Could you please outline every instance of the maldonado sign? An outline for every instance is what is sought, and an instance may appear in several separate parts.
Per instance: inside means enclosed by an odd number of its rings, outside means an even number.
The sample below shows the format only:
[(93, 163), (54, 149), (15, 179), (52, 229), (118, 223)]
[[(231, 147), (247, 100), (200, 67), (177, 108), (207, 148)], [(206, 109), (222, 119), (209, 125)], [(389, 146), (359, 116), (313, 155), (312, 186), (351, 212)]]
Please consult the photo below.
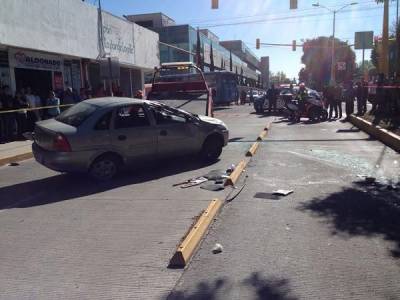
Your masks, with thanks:
[(10, 49), (9, 54), (9, 62), (12, 67), (20, 68), (35, 69), (47, 70), (58, 71), (62, 71), (63, 67), (63, 60), (59, 56), (37, 52), (18, 49)]

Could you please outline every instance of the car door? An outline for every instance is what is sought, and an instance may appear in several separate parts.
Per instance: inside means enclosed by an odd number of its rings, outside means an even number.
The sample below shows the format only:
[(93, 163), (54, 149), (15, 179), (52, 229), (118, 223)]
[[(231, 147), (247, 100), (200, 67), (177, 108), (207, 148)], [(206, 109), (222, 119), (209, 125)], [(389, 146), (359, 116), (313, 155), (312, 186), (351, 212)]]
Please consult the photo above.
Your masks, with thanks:
[(163, 158), (193, 153), (200, 150), (199, 147), (199, 132), (196, 124), (187, 118), (182, 114), (176, 112), (165, 107), (160, 107), (153, 110), (154, 117), (156, 122), (158, 144), (157, 149), (158, 157)]
[(118, 152), (123, 154), (128, 164), (146, 161), (154, 158), (157, 153), (157, 140), (156, 129), (151, 120), (144, 106), (140, 104), (129, 104), (117, 108), (115, 112), (112, 134), (112, 144), (117, 148)]

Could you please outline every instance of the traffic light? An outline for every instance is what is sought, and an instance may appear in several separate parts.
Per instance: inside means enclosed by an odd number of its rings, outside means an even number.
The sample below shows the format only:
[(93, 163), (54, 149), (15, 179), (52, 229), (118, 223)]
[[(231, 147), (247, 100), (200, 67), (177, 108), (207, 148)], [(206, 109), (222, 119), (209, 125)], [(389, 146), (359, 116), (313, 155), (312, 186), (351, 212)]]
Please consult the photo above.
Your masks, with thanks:
[(218, 9), (219, 3), (219, 1), (217, 0), (212, 0), (212, 9)]
[(256, 49), (260, 49), (260, 40), (258, 37), (256, 40)]
[(292, 43), (292, 51), (296, 51), (296, 40), (293, 40)]
[(290, 0), (290, 9), (297, 9), (298, 7), (297, 8), (298, 5), (297, 0)]

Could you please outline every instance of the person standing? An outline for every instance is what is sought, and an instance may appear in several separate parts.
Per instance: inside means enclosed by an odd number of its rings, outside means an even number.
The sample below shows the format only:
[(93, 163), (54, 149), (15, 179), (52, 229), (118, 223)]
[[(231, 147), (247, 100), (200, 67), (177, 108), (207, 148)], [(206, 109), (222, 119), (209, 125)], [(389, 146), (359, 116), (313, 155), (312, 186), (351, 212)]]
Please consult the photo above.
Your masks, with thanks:
[(360, 116), (364, 114), (366, 109), (366, 101), (364, 91), (363, 83), (362, 81), (358, 81), (360, 82), (357, 82), (356, 92), (355, 90), (357, 101), (357, 115), (361, 115)]
[(334, 99), (335, 107), (335, 111), (338, 111), (338, 115), (337, 118), (341, 119), (342, 117), (342, 107), (343, 91), (343, 87), (342, 85), (338, 85), (335, 87), (333, 87)]
[[(5, 113), (3, 114), (2, 115), (3, 122), (2, 137), (2, 142), (8, 142), (12, 140), (14, 130), (15, 120), (15, 114), (13, 113)], [(11, 91), (9, 86), (5, 85), (7, 86), (3, 86), (3, 88), (0, 97), (2, 109), (4, 111), (13, 109), (13, 99), (11, 95)]]
[(60, 99), (56, 97), (55, 93), (52, 89), (49, 93), (49, 96), (47, 100), (46, 101), (46, 106), (58, 106), (56, 107), (48, 108), (47, 111), (47, 115), (49, 118), (53, 118), (59, 115), (60, 113), (60, 109), (59, 107), (60, 103)]
[(349, 80), (346, 84), (345, 89), (346, 87), (344, 95), (346, 111), (346, 118), (347, 120), (352, 113), (353, 115), (354, 109), (354, 92), (353, 83), (350, 81)]
[[(29, 107), (36, 110), (30, 110), (28, 113), (28, 124), (29, 130), (33, 130), (36, 122), (42, 120), (41, 115), (39, 110), (34, 108), (42, 107), (40, 102), (38, 102), (37, 98), (32, 92), (31, 88), (27, 86), (26, 91), (26, 92), (24, 96)], [(20, 93), (23, 98), (23, 90), (21, 90)]]
[(277, 99), (278, 93), (276, 89), (275, 88), (274, 84), (272, 84), (270, 89), (267, 92), (267, 97), (269, 104), (268, 110), (270, 114), (273, 110), (273, 112), (276, 112), (277, 106)]
[(328, 105), (329, 115), (329, 120), (332, 120), (333, 110), (335, 113), (334, 117), (335, 119), (338, 117), (338, 113), (337, 106), (335, 98), (335, 88), (332, 86), (330, 85), (326, 87), (325, 92), (325, 97)]
[(13, 105), (13, 109), (15, 109), (20, 110), (16, 112), (17, 130), (17, 134), (18, 138), (22, 139), (23, 137), (23, 133), (26, 131), (27, 127), (26, 128), (27, 120), (27, 111), (24, 109), (29, 107), (25, 97), (20, 93), (22, 92), (17, 92), (14, 98)]

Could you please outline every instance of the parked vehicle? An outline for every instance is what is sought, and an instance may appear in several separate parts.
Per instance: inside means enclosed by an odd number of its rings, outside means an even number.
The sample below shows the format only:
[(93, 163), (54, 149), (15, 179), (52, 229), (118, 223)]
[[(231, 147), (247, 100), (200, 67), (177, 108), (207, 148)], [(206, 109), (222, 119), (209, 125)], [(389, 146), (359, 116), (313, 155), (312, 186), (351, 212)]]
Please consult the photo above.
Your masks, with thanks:
[(87, 172), (94, 178), (100, 180), (108, 180), (115, 176), (121, 168), (135, 166), (150, 161), (188, 154), (199, 154), (203, 160), (215, 160), (220, 156), (222, 149), (228, 142), (228, 130), (225, 124), (220, 120), (205, 116), (200, 116), (156, 102), (127, 98), (117, 98), (107, 97), (87, 100), (76, 104), (55, 118), (36, 123), (34, 134), (33, 153), (36, 160), (43, 165), (53, 170), (61, 172)]
[(296, 99), (291, 101), (286, 104), (286, 113), (289, 120), (295, 122), (299, 122), (301, 118), (309, 118), (312, 122), (322, 121), (326, 121), (328, 117), (328, 112), (324, 105), (323, 100), (315, 94), (309, 93), (306, 100), (304, 100), (304, 105), (303, 110), (299, 104), (299, 100)]

